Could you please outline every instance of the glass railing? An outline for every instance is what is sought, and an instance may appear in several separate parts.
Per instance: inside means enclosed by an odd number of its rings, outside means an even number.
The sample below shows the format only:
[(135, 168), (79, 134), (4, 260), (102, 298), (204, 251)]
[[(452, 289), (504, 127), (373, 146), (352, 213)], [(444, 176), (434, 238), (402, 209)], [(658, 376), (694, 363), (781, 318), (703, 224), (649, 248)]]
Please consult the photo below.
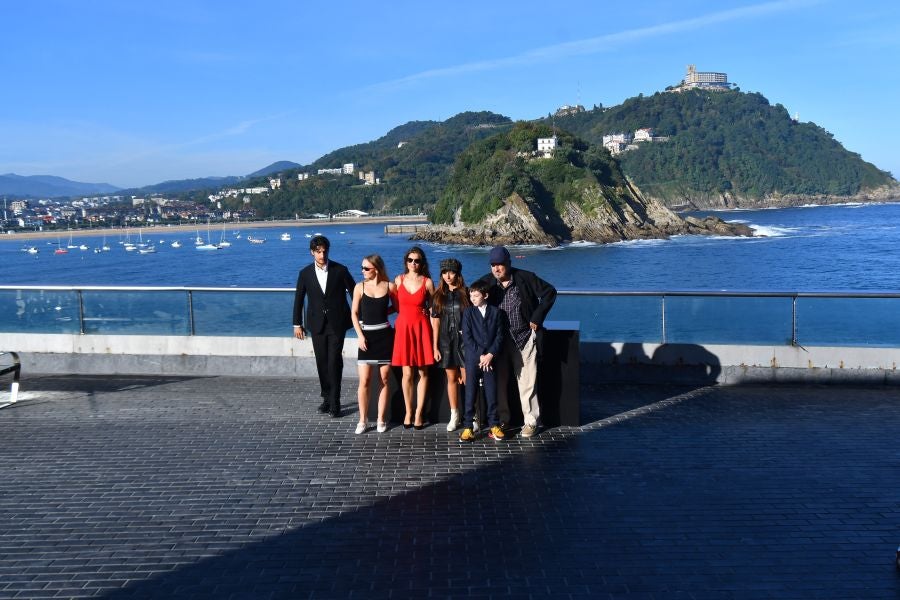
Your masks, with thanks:
[[(579, 322), (581, 341), (649, 343), (900, 347), (900, 293), (729, 292), (675, 291), (670, 292), (584, 291), (561, 291), (548, 320)], [(294, 288), (149, 288), (0, 286), (0, 333), (64, 333), (75, 334), (270, 337), (291, 336)]]

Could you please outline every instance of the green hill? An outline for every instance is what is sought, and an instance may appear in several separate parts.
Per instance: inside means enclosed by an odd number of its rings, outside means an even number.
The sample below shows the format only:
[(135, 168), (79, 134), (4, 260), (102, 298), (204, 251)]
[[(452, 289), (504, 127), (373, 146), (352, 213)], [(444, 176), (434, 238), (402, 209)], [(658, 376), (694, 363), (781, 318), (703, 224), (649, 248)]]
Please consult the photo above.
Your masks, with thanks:
[[(421, 211), (435, 205), (449, 179), (453, 163), (458, 155), (472, 143), (507, 129), (512, 125), (508, 117), (488, 112), (465, 112), (442, 122), (424, 121), (411, 122), (396, 128), (377, 140), (336, 150), (320, 158), (310, 165), (282, 172), (282, 188), (253, 203), (259, 216), (281, 218), (320, 212), (336, 212), (352, 208), (363, 210)], [(373, 171), (381, 181), (381, 185), (362, 185), (357, 175), (314, 175), (318, 169), (337, 168), (346, 163), (354, 163), (357, 170)], [(268, 185), (267, 178), (246, 181), (245, 186)], [(296, 174), (303, 172), (312, 173), (309, 179), (298, 181)]]
[(641, 143), (638, 148), (618, 155), (624, 172), (647, 194), (670, 202), (725, 199), (759, 200), (771, 195), (828, 196), (851, 196), (865, 190), (896, 183), (890, 175), (845, 149), (829, 132), (815, 124), (795, 122), (781, 104), (772, 105), (760, 94), (735, 91), (713, 92), (692, 90), (679, 93), (660, 93), (632, 98), (615, 107), (601, 108), (554, 119), (557, 127), (571, 131), (593, 143), (601, 143), (603, 135), (651, 127), (655, 136), (669, 136), (668, 142)]
[(479, 222), (502, 206), (505, 199), (514, 194), (537, 203), (543, 214), (559, 216), (569, 200), (581, 205), (584, 199), (583, 189), (599, 185), (603, 198), (615, 200), (621, 196), (626, 187), (626, 181), (616, 161), (601, 147), (589, 144), (567, 132), (557, 132), (558, 148), (551, 158), (534, 159), (537, 137), (551, 137), (554, 133), (550, 125), (519, 122), (510, 130), (474, 144), (459, 156), (454, 166), (453, 175), (432, 215), (432, 222), (445, 224), (457, 221), (469, 224)]

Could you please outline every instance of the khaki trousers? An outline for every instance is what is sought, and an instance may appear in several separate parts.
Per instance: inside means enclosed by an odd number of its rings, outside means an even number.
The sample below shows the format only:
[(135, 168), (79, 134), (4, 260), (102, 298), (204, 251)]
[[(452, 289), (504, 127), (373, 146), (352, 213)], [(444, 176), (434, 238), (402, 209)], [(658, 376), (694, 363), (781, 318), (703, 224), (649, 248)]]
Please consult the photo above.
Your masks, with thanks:
[(529, 339), (522, 350), (518, 349), (511, 337), (505, 339), (503, 350), (495, 368), (497, 377), (497, 399), (499, 419), (504, 423), (509, 423), (510, 419), (508, 384), (511, 375), (516, 378), (524, 421), (525, 425), (538, 426), (540, 415), (536, 386), (537, 370), (536, 335), (533, 330)]

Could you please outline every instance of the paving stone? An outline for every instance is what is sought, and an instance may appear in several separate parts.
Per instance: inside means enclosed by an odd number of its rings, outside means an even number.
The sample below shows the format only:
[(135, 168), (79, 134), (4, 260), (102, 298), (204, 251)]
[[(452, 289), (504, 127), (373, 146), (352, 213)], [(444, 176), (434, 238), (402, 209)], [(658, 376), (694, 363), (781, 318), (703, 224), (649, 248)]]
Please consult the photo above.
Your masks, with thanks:
[(31, 377), (22, 382), (30, 398), (0, 413), (0, 597), (401, 598), (416, 597), (707, 598), (882, 598), (900, 595), (900, 580), (892, 562), (900, 537), (900, 454), (893, 443), (900, 426), (900, 392), (890, 388), (787, 386), (705, 387), (598, 385), (582, 387), (584, 426), (557, 428), (498, 444), (484, 437), (464, 446), (437, 424), (420, 431), (398, 428), (355, 436), (355, 389), (344, 386), (340, 420), (318, 414), (317, 383), (304, 379), (221, 377)]

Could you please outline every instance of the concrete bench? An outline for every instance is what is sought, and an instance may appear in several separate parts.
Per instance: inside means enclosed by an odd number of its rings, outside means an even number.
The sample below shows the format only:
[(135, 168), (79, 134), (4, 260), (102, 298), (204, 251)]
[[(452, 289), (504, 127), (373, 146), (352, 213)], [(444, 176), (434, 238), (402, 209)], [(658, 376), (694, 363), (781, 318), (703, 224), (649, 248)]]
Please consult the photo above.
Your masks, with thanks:
[(4, 408), (13, 404), (17, 401), (17, 397), (19, 386), (21, 371), (21, 362), (17, 353), (9, 351), (0, 351), (0, 357), (5, 357), (9, 356), (12, 360), (12, 365), (0, 367), (0, 376), (13, 373), (13, 380), (11, 386), (10, 397), (9, 401), (5, 403), (0, 403), (0, 408)]

